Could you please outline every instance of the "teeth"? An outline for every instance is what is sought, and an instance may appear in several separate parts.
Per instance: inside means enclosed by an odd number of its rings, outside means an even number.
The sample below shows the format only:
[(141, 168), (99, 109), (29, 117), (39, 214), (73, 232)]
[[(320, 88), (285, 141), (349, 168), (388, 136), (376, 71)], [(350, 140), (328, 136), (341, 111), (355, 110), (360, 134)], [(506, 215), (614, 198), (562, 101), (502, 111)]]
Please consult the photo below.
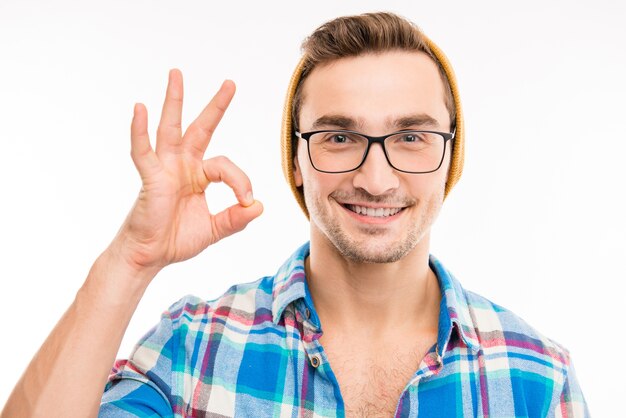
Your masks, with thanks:
[(402, 208), (375, 208), (353, 205), (347, 205), (349, 209), (356, 213), (372, 217), (385, 217), (392, 216), (398, 213)]

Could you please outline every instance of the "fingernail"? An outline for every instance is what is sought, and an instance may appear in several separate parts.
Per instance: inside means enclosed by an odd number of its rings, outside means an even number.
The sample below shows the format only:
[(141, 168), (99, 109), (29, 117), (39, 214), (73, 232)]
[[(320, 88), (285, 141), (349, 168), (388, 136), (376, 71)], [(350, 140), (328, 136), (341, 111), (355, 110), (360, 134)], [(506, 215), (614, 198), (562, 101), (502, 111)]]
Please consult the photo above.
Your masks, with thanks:
[(253, 194), (251, 191), (247, 193), (246, 198), (247, 206), (249, 206), (253, 204), (254, 202)]

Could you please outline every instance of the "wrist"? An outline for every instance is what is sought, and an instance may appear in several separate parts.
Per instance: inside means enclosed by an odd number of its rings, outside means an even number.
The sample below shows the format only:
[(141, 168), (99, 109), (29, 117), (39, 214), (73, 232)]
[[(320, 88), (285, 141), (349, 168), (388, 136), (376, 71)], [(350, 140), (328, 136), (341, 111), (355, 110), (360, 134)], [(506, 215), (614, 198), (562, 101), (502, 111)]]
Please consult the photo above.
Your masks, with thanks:
[(157, 259), (152, 255), (152, 251), (148, 251), (140, 245), (138, 245), (124, 233), (120, 232), (101, 255), (103, 262), (129, 276), (137, 280), (150, 282), (165, 265), (157, 263)]
[(134, 263), (123, 251), (115, 241), (96, 259), (92, 266), (86, 281), (81, 291), (107, 305), (134, 305), (138, 303), (152, 280), (160, 270), (160, 268), (143, 266)]

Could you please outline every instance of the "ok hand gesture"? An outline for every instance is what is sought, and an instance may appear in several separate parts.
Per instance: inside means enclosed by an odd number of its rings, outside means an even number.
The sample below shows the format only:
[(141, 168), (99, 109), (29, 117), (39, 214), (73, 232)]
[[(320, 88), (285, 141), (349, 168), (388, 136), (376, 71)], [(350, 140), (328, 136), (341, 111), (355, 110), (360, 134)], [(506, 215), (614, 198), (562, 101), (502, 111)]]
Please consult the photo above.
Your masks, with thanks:
[[(183, 134), (181, 128), (181, 119), (183, 100), (183, 88), (182, 75), (179, 70), (171, 70), (156, 141), (156, 152), (151, 146), (147, 130), (147, 111), (144, 105), (136, 103), (131, 129), (131, 155), (142, 181), (142, 187), (136, 202), (112, 244), (123, 258), (132, 268), (158, 270), (167, 265), (193, 257), (210, 245), (245, 228), (248, 223), (263, 212), (261, 203), (253, 199), (251, 184), (246, 174), (228, 159), (222, 156), (203, 160), (204, 154), (215, 130), (236, 91), (233, 81), (225, 81), (211, 101)], [(205, 196), (205, 190), (211, 182), (224, 182), (233, 190), (238, 203), (216, 214), (210, 213)]]

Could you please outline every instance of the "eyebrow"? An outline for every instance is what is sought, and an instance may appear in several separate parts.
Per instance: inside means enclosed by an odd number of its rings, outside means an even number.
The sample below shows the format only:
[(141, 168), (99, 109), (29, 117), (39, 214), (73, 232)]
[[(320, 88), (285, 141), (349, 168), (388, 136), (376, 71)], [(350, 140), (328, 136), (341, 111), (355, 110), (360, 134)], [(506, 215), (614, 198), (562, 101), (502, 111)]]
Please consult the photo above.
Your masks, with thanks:
[(436, 119), (431, 116), (427, 114), (422, 113), (402, 117), (395, 120), (389, 125), (394, 128), (401, 129), (406, 129), (418, 127), (419, 128), (440, 128), (440, 124)]
[[(440, 128), (440, 123), (430, 115), (423, 113), (404, 116), (393, 120), (387, 120), (387, 127), (390, 129), (401, 129), (399, 130), (414, 128)], [(311, 129), (313, 130), (321, 128), (336, 128), (350, 130), (358, 130), (364, 126), (363, 120), (356, 120), (350, 117), (344, 115), (334, 114), (329, 115), (324, 115), (316, 119), (313, 123)]]
[(358, 122), (354, 119), (343, 115), (323, 115), (314, 121), (311, 128), (313, 130), (320, 128), (330, 127), (351, 130), (355, 130), (363, 126), (362, 120)]

